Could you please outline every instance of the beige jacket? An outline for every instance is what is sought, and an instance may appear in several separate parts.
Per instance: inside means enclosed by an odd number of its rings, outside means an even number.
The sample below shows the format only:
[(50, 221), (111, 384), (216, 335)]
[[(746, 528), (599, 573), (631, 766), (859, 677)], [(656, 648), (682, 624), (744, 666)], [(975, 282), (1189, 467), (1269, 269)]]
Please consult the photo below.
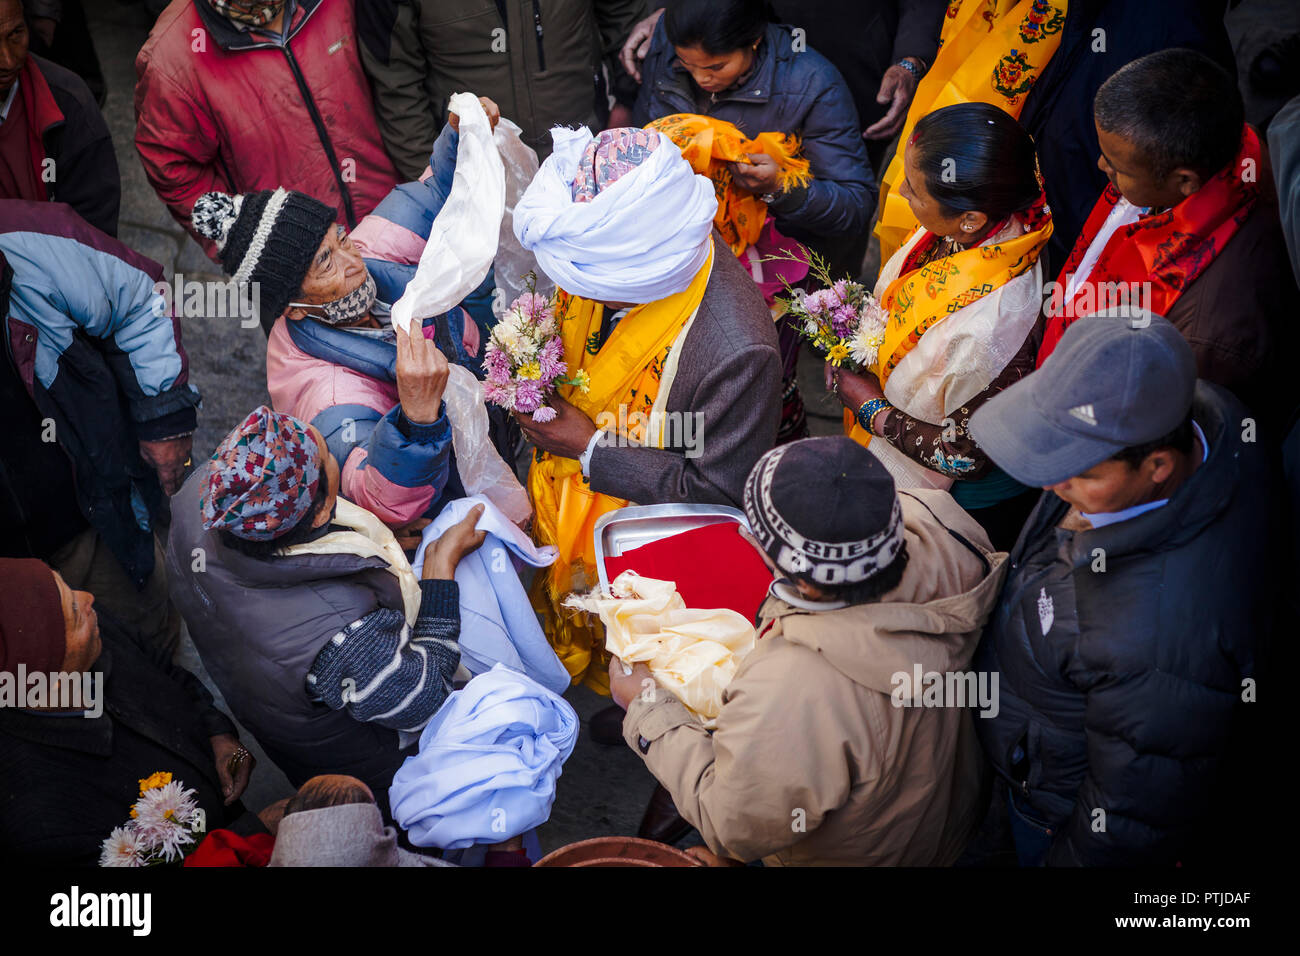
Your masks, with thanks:
[[(624, 735), (714, 852), (746, 862), (761, 857), (767, 865), (951, 865), (979, 824), (986, 773), (970, 710), (957, 706), (894, 706), (897, 673), (961, 671), (969, 665), (983, 626), (998, 596), (1006, 554), (993, 553), (984, 531), (945, 492), (918, 490), (901, 494), (909, 562), (899, 586), (877, 602), (812, 613), (769, 596), (761, 610), (760, 639), (726, 690), (716, 729), (711, 735), (679, 701), (661, 690), (654, 702), (634, 699), (624, 721)], [(988, 567), (948, 531), (959, 533), (987, 558)]]

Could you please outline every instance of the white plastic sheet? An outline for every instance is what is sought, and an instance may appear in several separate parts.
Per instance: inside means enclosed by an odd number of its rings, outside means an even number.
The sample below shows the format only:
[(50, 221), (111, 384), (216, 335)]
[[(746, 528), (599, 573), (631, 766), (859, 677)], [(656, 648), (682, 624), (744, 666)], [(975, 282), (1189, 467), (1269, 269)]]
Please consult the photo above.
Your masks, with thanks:
[(513, 222), (515, 207), (540, 167), (536, 152), (522, 141), (519, 126), (502, 117), (494, 132), (494, 139), (505, 170), (505, 208), (499, 235), (499, 246), (494, 263), (496, 285), (501, 294), (495, 298), (493, 308), (498, 317), (520, 295), (527, 291), (526, 276), (531, 272), (536, 275), (535, 292), (549, 297), (554, 291), (554, 283), (538, 268), (535, 256), (521, 246), (514, 233)]
[[(459, 117), (459, 141), (453, 185), (447, 201), (435, 219), (416, 272), (392, 310), (393, 326), (409, 330), (411, 321), (445, 313), (483, 282), (496, 257), (506, 198), (505, 169), (485, 111), (473, 93), (457, 93), (450, 98), (449, 109)], [(468, 369), (452, 364), (444, 395), (458, 471), (468, 496), (482, 494), (514, 522), (521, 525), (532, 515), (527, 493), (489, 440), (487, 412), (480, 383)]]

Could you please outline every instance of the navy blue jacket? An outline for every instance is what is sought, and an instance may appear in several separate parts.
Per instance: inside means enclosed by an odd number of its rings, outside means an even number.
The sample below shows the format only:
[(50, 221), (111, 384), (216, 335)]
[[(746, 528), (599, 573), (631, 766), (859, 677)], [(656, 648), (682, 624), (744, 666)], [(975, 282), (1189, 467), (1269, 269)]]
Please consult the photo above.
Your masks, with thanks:
[(1243, 704), (1243, 680), (1256, 676), (1255, 665), (1273, 611), (1269, 541), (1274, 516), (1272, 458), (1263, 442), (1244, 442), (1241, 423), (1248, 413), (1229, 392), (1203, 381), (1197, 385), (1192, 414), (1209, 443), (1208, 458), (1160, 508), (1102, 528), (1070, 533), (1057, 527), (1069, 506), (1045, 491), (1008, 559), (1008, 576), (975, 658), (975, 670), (999, 673), (998, 715), (974, 720), (980, 740), (997, 773), (1020, 795), (1035, 823), (1052, 834), (1048, 865), (1170, 865), (1204, 850), (1233, 820), (1222, 790), (1239, 797), (1251, 787), (1224, 766), (1246, 742), (1239, 731), (1253, 704)]
[[(803, 241), (857, 236), (866, 228), (874, 207), (877, 188), (861, 135), (861, 128), (849, 89), (834, 66), (814, 50), (793, 51), (790, 27), (771, 24), (758, 48), (755, 65), (747, 81), (708, 105), (705, 114), (732, 123), (750, 137), (766, 131), (798, 134), (811, 167), (813, 183), (778, 197), (769, 207), (779, 231)], [(642, 68), (642, 85), (633, 112), (633, 125), (642, 126), (652, 120), (677, 113), (697, 113), (695, 98), (697, 90), (688, 73), (678, 64), (661, 18)]]

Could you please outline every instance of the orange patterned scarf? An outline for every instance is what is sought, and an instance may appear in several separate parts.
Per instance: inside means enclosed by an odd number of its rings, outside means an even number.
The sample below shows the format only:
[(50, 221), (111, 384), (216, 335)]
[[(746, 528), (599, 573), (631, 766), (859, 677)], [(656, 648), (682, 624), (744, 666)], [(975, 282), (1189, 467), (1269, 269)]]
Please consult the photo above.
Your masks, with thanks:
[(951, 0), (940, 34), (940, 49), (933, 66), (920, 81), (899, 140), (898, 148), (883, 177), (880, 192), (880, 213), (876, 233), (881, 243), (881, 262), (887, 262), (918, 225), (905, 199), (894, 189), (903, 175), (903, 153), (918, 119), (943, 107), (966, 102), (989, 102), (1018, 119), (1028, 93), (1059, 46), (1067, 13), (1067, 0)]
[(765, 131), (750, 140), (733, 124), (704, 115), (681, 113), (663, 117), (648, 124), (646, 128), (658, 130), (675, 143), (696, 173), (706, 176), (713, 182), (718, 201), (715, 224), (734, 253), (740, 255), (757, 241), (767, 217), (767, 206), (755, 194), (734, 185), (728, 162), (748, 163), (749, 154), (764, 153), (776, 160), (780, 168), (780, 186), (782, 190), (805, 185), (812, 179), (809, 162), (798, 154), (801, 145), (794, 135)]

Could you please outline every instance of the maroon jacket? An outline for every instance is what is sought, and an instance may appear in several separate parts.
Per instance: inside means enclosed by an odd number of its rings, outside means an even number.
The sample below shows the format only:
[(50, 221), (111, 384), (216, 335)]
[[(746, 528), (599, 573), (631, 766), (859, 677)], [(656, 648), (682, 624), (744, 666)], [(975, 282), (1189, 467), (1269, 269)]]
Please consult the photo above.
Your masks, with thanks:
[(196, 198), (210, 190), (237, 193), (280, 187), (299, 190), (337, 207), (340, 221), (352, 227), (397, 185), (398, 175), (383, 147), (355, 40), (354, 0), (298, 0), (284, 46), (257, 33), (243, 32), (203, 0), (173, 0), (157, 21), (136, 60), (136, 145), (149, 181), (174, 216), (213, 255), (214, 245), (193, 232), (189, 218)]

